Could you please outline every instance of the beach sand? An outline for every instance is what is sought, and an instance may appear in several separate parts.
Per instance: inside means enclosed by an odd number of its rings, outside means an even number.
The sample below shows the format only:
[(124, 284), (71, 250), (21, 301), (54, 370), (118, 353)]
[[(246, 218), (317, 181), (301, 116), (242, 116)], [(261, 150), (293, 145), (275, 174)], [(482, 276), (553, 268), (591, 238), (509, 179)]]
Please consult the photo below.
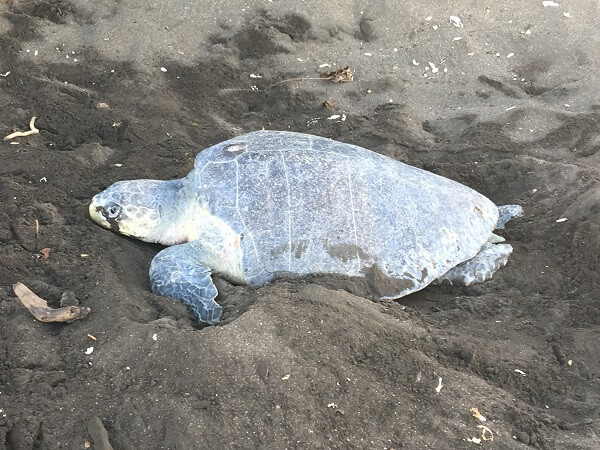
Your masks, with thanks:
[[(545, 5), (540, 1), (458, 0), (444, 3), (343, 0), (290, 2), (280, 1), (15, 1), (0, 4), (0, 125), (3, 135), (27, 129), (32, 116), (41, 133), (0, 143), (0, 449), (84, 448), (91, 440), (96, 448), (137, 449), (246, 448), (478, 448), (477, 439), (487, 448), (599, 449), (600, 445), (600, 280), (600, 9), (594, 0)], [(160, 248), (111, 233), (90, 222), (86, 209), (92, 196), (117, 180), (141, 178), (171, 179), (187, 175), (199, 150), (228, 138), (261, 128), (311, 133), (359, 145), (464, 183), (500, 204), (522, 203), (525, 213), (502, 233), (515, 248), (508, 264), (488, 282), (467, 288), (436, 286), (394, 302), (376, 302), (365, 282), (325, 276), (281, 280), (256, 289), (216, 281), (225, 310), (222, 326), (200, 328), (180, 302), (151, 294), (147, 271), (151, 260)], [(56, 307), (65, 291), (72, 302), (92, 308), (89, 317), (70, 324), (37, 323), (11, 291), (21, 281)], [(348, 83), (296, 78), (316, 78), (347, 65), (355, 74)], [(473, 417), (475, 407), (487, 421)]]

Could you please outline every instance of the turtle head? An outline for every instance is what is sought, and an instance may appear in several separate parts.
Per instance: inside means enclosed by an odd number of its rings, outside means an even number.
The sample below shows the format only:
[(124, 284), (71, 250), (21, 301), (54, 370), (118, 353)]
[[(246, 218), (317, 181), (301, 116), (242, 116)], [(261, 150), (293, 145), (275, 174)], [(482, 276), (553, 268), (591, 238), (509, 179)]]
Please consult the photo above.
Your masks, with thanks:
[(171, 238), (165, 239), (166, 235), (172, 234), (177, 206), (177, 198), (182, 185), (181, 180), (164, 181), (150, 180), (118, 181), (102, 192), (94, 196), (89, 206), (89, 213), (92, 220), (101, 226), (110, 230), (148, 242), (157, 242), (169, 245), (173, 243)]

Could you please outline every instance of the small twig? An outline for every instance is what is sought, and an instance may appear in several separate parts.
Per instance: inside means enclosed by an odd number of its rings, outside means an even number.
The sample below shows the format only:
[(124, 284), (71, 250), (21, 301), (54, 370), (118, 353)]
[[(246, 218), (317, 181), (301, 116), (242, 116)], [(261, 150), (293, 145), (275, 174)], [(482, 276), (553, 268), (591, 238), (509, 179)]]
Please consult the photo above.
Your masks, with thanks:
[(327, 80), (336, 83), (353, 81), (353, 73), (349, 66), (346, 66), (331, 72), (323, 74), (321, 77), (302, 77), (286, 79), (282, 80), (263, 89), (253, 88), (254, 89), (238, 88), (232, 88), (222, 89), (218, 92), (221, 93), (236, 92), (243, 91), (262, 92), (267, 91), (278, 85), (289, 82), (313, 80)]
[(24, 132), (18, 131), (12, 133), (4, 137), (5, 141), (13, 139), (19, 137), (26, 137), (30, 135), (37, 134), (39, 133), (39, 131), (35, 126), (35, 124), (36, 116), (32, 117), (29, 124), (30, 130)]
[(21, 302), (38, 321), (45, 322), (65, 322), (69, 323), (78, 320), (82, 319), (88, 315), (91, 311), (89, 307), (69, 306), (56, 309), (49, 307), (46, 301), (38, 296), (21, 283), (17, 283), (13, 285), (13, 290)]
[(298, 77), (300, 78), (295, 78), (285, 79), (273, 84), (265, 89), (265, 90), (269, 90), (278, 85), (289, 82), (301, 81), (316, 80), (328, 80), (331, 78), (327, 77)]
[(272, 85), (264, 90), (269, 90), (278, 85), (283, 83), (290, 82), (298, 81), (317, 80), (326, 80), (338, 83), (339, 82), (348, 82), (353, 81), (353, 75), (352, 71), (349, 66), (346, 66), (329, 73), (324, 74), (322, 77), (303, 77), (286, 79), (278, 82)]

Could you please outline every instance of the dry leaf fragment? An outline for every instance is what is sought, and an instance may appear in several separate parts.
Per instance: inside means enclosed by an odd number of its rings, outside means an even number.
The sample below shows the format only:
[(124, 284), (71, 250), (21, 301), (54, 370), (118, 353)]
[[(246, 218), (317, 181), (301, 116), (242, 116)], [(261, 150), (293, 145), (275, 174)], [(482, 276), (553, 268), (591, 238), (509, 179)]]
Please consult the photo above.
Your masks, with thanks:
[(353, 72), (349, 66), (345, 66), (334, 71), (327, 73), (322, 76), (326, 79), (336, 83), (341, 82), (349, 82), (353, 81)]
[(328, 99), (323, 103), (323, 107), (330, 110), (333, 109), (334, 105), (334, 104), (333, 100), (329, 99)]
[(478, 408), (474, 407), (470, 409), (471, 414), (472, 412), (473, 417), (483, 422), (487, 421), (487, 419), (479, 412)]
[(35, 294), (22, 283), (17, 283), (13, 285), (13, 290), (21, 302), (38, 321), (45, 322), (65, 322), (69, 323), (83, 318), (89, 314), (91, 310), (87, 307), (70, 306), (56, 309), (48, 307), (47, 302)]
[(35, 127), (35, 124), (36, 116), (32, 117), (29, 124), (30, 130), (24, 132), (18, 131), (16, 131), (4, 137), (4, 141), (13, 139), (17, 137), (26, 137), (33, 134), (38, 134), (39, 130)]
[(45, 261), (49, 259), (49, 255), (51, 250), (51, 248), (44, 248), (40, 250), (40, 252), (42, 259), (43, 260)]

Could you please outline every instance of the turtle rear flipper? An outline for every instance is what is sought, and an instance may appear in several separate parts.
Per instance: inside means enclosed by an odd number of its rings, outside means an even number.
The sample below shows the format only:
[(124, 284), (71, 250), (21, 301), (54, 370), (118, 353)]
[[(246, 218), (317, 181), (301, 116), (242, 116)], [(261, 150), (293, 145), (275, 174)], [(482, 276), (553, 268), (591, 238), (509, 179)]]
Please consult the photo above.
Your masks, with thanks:
[(218, 293), (216, 288), (211, 278), (211, 270), (202, 261), (194, 241), (169, 247), (159, 252), (152, 261), (149, 272), (152, 290), (156, 294), (179, 299), (189, 308), (200, 322), (212, 324), (219, 322), (223, 308), (214, 301)]
[(513, 249), (510, 244), (496, 244), (486, 243), (478, 253), (473, 258), (462, 263), (451, 269), (445, 274), (437, 279), (438, 283), (448, 282), (453, 285), (466, 286), (491, 279), (493, 275), (496, 271), (507, 263), (509, 255), (512, 253)]
[(515, 218), (521, 217), (523, 214), (523, 209), (521, 205), (516, 205), (504, 205), (498, 207), (499, 213), (499, 217), (495, 229), (504, 229), (507, 222)]

